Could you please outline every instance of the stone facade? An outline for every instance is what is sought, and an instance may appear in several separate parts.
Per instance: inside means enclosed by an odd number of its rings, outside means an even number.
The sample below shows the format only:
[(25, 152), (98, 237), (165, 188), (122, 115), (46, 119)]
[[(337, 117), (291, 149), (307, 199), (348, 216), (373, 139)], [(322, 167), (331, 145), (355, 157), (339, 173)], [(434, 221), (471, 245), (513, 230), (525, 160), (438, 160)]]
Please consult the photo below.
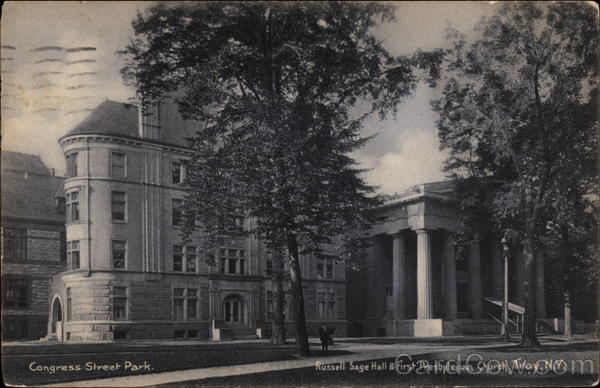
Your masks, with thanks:
[[(268, 335), (274, 300), (269, 272), (269, 251), (248, 230), (250, 220), (239, 220), (226, 242), (216, 250), (216, 265), (208, 265), (199, 255), (199, 235), (192, 235), (189, 242), (183, 242), (178, 221), (181, 217), (179, 207), (186, 194), (182, 181), (184, 160), (190, 153), (182, 139), (194, 130), (193, 123), (182, 121), (168, 105), (160, 105), (151, 115), (139, 114), (135, 108), (106, 100), (86, 119), (60, 140), (70, 174), (63, 183), (66, 199), (67, 270), (54, 277), (50, 301), (48, 332), (51, 337), (69, 341), (95, 341), (152, 338), (200, 338), (220, 340)], [(335, 329), (335, 336), (434, 336), (498, 332), (500, 326), (490, 318), (497, 310), (503, 291), (503, 260), (498, 237), (481, 236), (460, 252), (451, 239), (457, 220), (456, 211), (450, 200), (452, 187), (447, 181), (417, 186), (374, 211), (385, 218), (384, 222), (372, 225), (360, 271), (349, 271), (331, 256), (300, 258), (309, 335), (316, 335), (323, 324)], [(512, 254), (510, 266), (510, 297), (512, 314), (522, 314), (523, 291), (519, 256)], [(541, 255), (537, 261), (537, 293), (541, 296), (537, 314), (543, 318), (543, 259)], [(290, 333), (293, 328), (288, 302), (286, 327)]]
[[(165, 106), (156, 116), (138, 115), (136, 110), (107, 100), (60, 142), (67, 161), (69, 175), (63, 184), (66, 195), (68, 270), (55, 277), (50, 302), (49, 335), (65, 341), (92, 341), (152, 338), (212, 338), (256, 336), (257, 330), (269, 327), (271, 282), (267, 262), (269, 254), (264, 245), (247, 232), (248, 220), (241, 222), (224, 245), (217, 249), (217, 265), (208, 265), (199, 255), (199, 235), (192, 235), (187, 243), (182, 241), (178, 207), (186, 193), (181, 181), (184, 171), (182, 162), (189, 154), (182, 138), (188, 134), (182, 123), (173, 117)], [(331, 261), (329, 266), (314, 258), (301, 257), (309, 332), (315, 334), (323, 322), (336, 329), (336, 334), (345, 335), (345, 273), (343, 265)]]
[[(466, 249), (458, 250), (451, 236), (456, 227), (457, 216), (451, 201), (452, 186), (450, 182), (436, 182), (417, 186), (376, 210), (386, 221), (371, 227), (369, 246), (362, 261), (364, 265), (362, 271), (347, 273), (348, 334), (352, 336), (420, 336), (425, 337), (460, 334), (481, 334), (498, 333), (500, 326), (491, 316), (499, 317), (499, 305), (503, 292), (503, 259), (498, 236), (481, 236), (473, 240)], [(518, 254), (512, 254), (509, 269), (509, 297), (512, 319), (521, 314), (523, 302), (522, 260)], [(535, 285), (538, 298), (538, 317), (544, 318), (544, 288), (543, 251), (539, 250), (536, 262), (537, 280)]]
[(37, 339), (46, 335), (49, 310), (48, 305), (49, 292), (52, 276), (65, 270), (66, 266), (64, 249), (65, 245), (64, 214), (61, 210), (60, 205), (63, 178), (54, 176), (38, 156), (2, 151), (2, 258), (2, 339), (7, 340)]

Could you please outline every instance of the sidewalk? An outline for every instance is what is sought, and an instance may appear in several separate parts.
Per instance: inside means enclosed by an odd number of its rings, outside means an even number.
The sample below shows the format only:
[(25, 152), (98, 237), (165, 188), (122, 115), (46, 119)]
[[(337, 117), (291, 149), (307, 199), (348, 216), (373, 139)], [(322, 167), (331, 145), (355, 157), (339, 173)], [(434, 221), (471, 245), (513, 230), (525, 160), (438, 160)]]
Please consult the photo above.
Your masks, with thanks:
[[(462, 340), (472, 339), (468, 345), (450, 344), (445, 345), (439, 344), (453, 339), (423, 340), (418, 343), (397, 343), (403, 339), (396, 338), (350, 339), (337, 339), (335, 350), (351, 352), (343, 355), (324, 357), (315, 352), (313, 357), (291, 360), (264, 362), (173, 371), (130, 376), (98, 379), (48, 385), (52, 387), (93, 387), (144, 386), (174, 383), (211, 378), (287, 370), (315, 367), (316, 363), (328, 364), (353, 361), (354, 362), (389, 358), (393, 358), (402, 353), (413, 356), (426, 354), (434, 352), (448, 352), (487, 348), (492, 348), (496, 349), (515, 346), (514, 342), (506, 344), (502, 342), (496, 337), (472, 338), (462, 338)], [(597, 342), (597, 339), (589, 338), (579, 338), (572, 341), (566, 341), (548, 336), (542, 338), (543, 344), (548, 345), (589, 342)], [(394, 343), (372, 343), (379, 341), (397, 341)], [(473, 344), (479, 340), (480, 344)], [(496, 340), (492, 344), (489, 340)]]

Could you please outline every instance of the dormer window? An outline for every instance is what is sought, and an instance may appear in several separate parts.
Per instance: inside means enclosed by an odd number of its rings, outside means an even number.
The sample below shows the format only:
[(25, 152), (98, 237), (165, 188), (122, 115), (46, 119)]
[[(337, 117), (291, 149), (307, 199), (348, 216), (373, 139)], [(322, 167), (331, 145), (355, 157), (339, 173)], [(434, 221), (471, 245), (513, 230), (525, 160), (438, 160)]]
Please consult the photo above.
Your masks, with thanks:
[(66, 202), (65, 197), (56, 197), (56, 206), (57, 212), (61, 214), (65, 214), (66, 210)]

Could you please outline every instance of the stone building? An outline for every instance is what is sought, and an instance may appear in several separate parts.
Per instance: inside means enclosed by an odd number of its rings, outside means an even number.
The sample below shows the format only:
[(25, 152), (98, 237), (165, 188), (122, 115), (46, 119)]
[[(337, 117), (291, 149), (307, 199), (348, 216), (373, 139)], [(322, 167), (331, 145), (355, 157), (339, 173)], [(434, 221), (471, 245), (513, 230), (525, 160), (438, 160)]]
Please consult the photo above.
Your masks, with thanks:
[[(181, 120), (173, 104), (162, 103), (151, 115), (141, 115), (134, 106), (106, 100), (83, 121), (59, 140), (67, 162), (67, 175), (64, 185), (66, 201), (67, 270), (55, 276), (50, 301), (49, 335), (60, 340), (83, 341), (152, 338), (206, 338), (219, 339), (253, 337), (264, 334), (265, 323), (273, 309), (274, 300), (271, 286), (269, 253), (255, 237), (245, 231), (245, 220), (238, 220), (227, 242), (217, 250), (217, 265), (208, 266), (199, 255), (197, 236), (191, 236), (192, 243), (185, 243), (181, 236), (181, 207), (185, 192), (182, 183), (186, 172), (182, 162), (189, 153), (184, 138), (193, 133), (195, 123)], [(324, 323), (337, 329), (336, 334), (345, 335), (345, 268), (326, 256), (317, 258), (302, 257), (307, 320), (312, 334)]]
[(54, 176), (53, 170), (49, 169), (38, 156), (13, 152), (1, 151), (1, 220), (2, 326), (2, 339), (9, 340), (36, 339), (46, 335), (49, 310), (48, 303), (51, 276), (65, 270), (66, 264), (64, 213), (63, 177)]
[[(498, 333), (504, 284), (502, 247), (498, 236), (482, 236), (460, 253), (450, 237), (456, 226), (457, 216), (451, 198), (453, 188), (451, 182), (436, 182), (416, 186), (375, 211), (386, 220), (370, 229), (370, 244), (363, 260), (364, 268), (359, 272), (347, 272), (347, 305), (348, 335), (355, 336), (439, 336), (445, 335)], [(513, 332), (521, 330), (524, 299), (523, 261), (520, 254), (513, 252), (509, 256), (509, 317), (513, 323), (508, 328)], [(537, 317), (545, 318), (543, 250), (539, 250), (536, 262)]]
[[(262, 336), (268, 329), (274, 303), (270, 274), (270, 251), (248, 231), (247, 220), (238, 220), (226, 242), (216, 251), (216, 265), (207, 265), (199, 255), (197, 234), (187, 244), (181, 237), (181, 206), (186, 192), (182, 184), (185, 176), (184, 160), (190, 154), (184, 139), (192, 134), (197, 123), (181, 120), (173, 103), (162, 103), (149, 115), (141, 115), (136, 107), (106, 100), (83, 121), (59, 140), (67, 162), (67, 177), (64, 182), (66, 218), (67, 270), (55, 276), (50, 297), (49, 336), (65, 341), (85, 341), (150, 338), (208, 338), (216, 340)], [(315, 336), (322, 323), (336, 329), (336, 336), (433, 336), (499, 332), (498, 321), (503, 285), (501, 249), (498, 238), (487, 236), (473, 242), (465, 254), (459, 254), (449, 236), (456, 227), (456, 211), (450, 200), (452, 187), (447, 181), (417, 186), (375, 210), (387, 220), (372, 226), (360, 271), (348, 270), (332, 256), (301, 257), (306, 314), (309, 334)], [(523, 281), (520, 277), (522, 260), (511, 254), (510, 272), (511, 330), (518, 330), (523, 311)], [(544, 316), (543, 259), (540, 255), (537, 261), (538, 314)]]

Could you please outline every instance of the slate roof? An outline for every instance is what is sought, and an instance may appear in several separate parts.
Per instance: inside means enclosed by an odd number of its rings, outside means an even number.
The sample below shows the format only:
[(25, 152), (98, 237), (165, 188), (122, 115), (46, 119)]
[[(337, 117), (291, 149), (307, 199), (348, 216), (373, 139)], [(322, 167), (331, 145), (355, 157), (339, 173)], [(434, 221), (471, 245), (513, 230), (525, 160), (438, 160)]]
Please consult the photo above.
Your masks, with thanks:
[(48, 168), (38, 156), (12, 152), (1, 151), (1, 217), (16, 217), (37, 220), (55, 221), (65, 223), (65, 213), (59, 213), (57, 209), (56, 196), (63, 196), (63, 185), (64, 177), (53, 176)]
[(120, 135), (130, 137), (138, 137), (138, 113), (137, 108), (133, 105), (117, 102), (109, 100), (105, 100), (98, 106), (80, 123), (71, 130), (66, 136), (81, 134), (105, 134)]
[[(138, 125), (139, 116), (137, 107), (133, 105), (109, 100), (105, 100), (90, 113), (85, 119), (66, 134), (63, 138), (73, 135), (88, 134), (114, 135), (120, 137), (139, 138)], [(187, 143), (185, 139), (193, 135), (195, 130), (200, 129), (198, 121), (184, 120), (179, 113), (176, 105), (171, 98), (161, 101), (159, 114), (160, 120), (159, 140), (144, 139), (146, 140), (161, 143), (186, 147)]]
[(2, 171), (7, 170), (23, 172), (27, 171), (30, 174), (51, 175), (50, 169), (46, 166), (39, 156), (15, 152), (9, 151), (1, 151), (1, 165)]

